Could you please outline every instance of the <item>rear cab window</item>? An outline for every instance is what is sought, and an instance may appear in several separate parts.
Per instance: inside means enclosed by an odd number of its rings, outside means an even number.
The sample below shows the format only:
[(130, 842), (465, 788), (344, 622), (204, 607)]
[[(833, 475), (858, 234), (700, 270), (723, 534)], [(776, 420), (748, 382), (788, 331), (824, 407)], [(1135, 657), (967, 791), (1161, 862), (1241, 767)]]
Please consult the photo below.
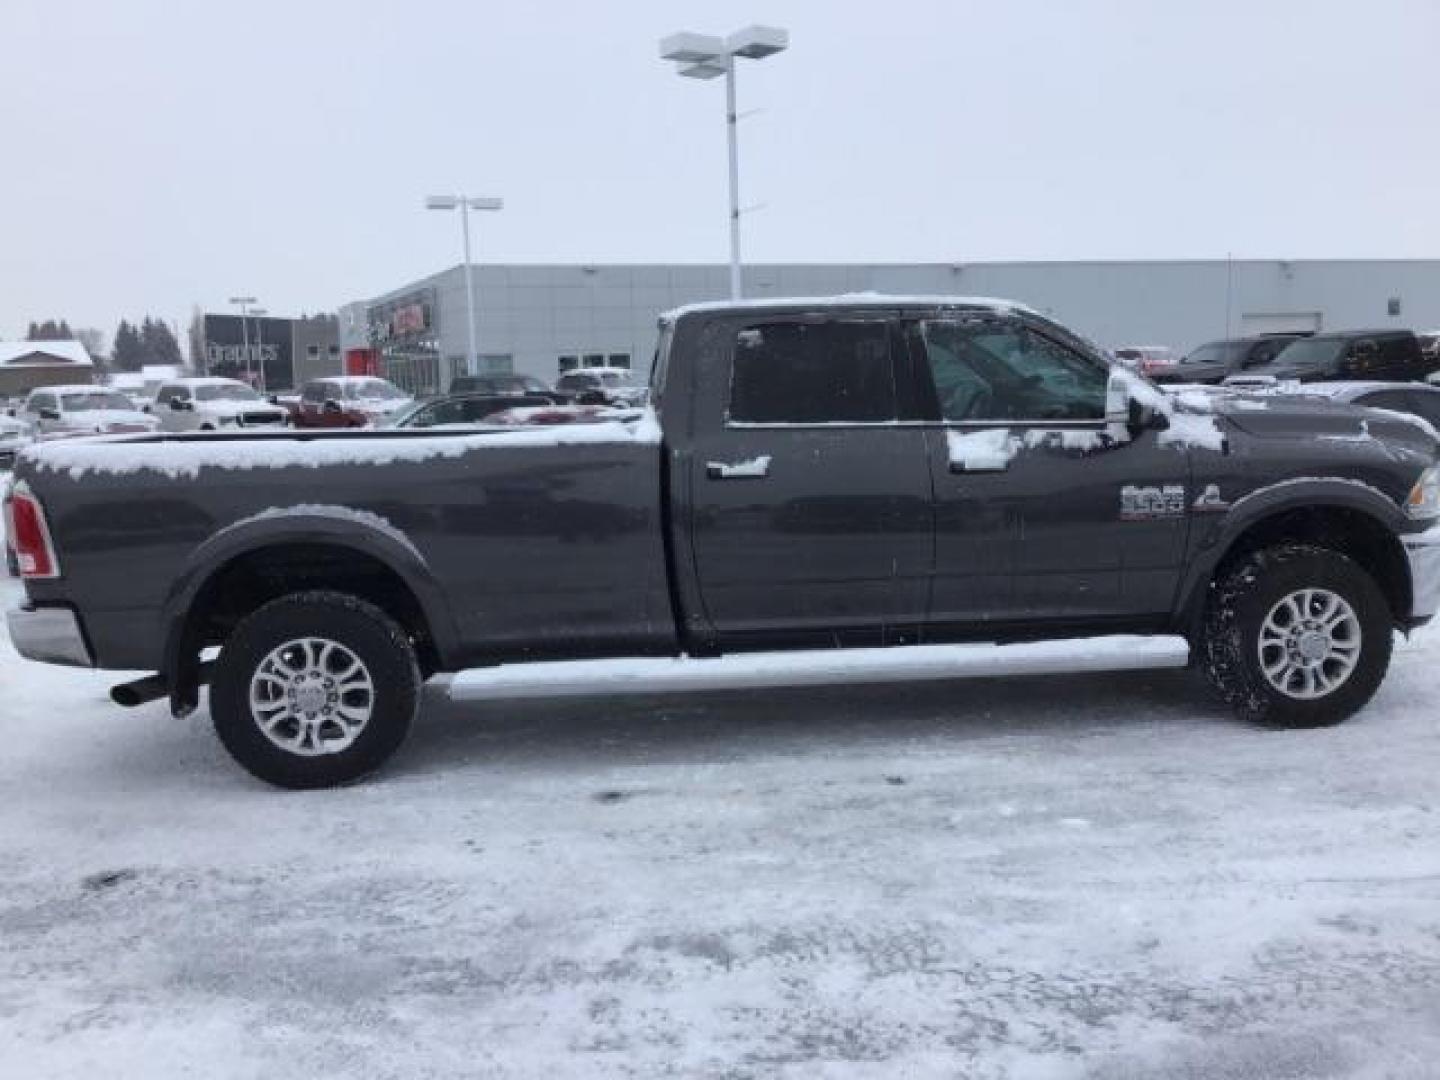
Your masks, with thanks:
[(761, 425), (871, 424), (894, 422), (898, 416), (891, 320), (885, 319), (819, 319), (799, 318), (755, 321), (735, 331), (727, 421), (730, 426)]

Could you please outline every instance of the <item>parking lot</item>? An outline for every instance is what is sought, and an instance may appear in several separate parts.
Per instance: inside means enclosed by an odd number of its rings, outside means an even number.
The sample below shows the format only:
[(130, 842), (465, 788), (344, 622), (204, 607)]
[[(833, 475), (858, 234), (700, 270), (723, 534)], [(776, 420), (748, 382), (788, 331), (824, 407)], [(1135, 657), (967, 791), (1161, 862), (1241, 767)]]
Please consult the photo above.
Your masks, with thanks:
[(1398, 648), (1393, 673), (1363, 716), (1335, 730), (1275, 734), (1240, 725), (1185, 671), (651, 697), (455, 703), (434, 683), (412, 742), (383, 777), (345, 790), (283, 795), (248, 779), (225, 759), (203, 714), (175, 722), (159, 703), (125, 714), (106, 702), (107, 676), (22, 663), (0, 642), (5, 751), (0, 760), (0, 1062), (5, 1076), (204, 1075), (220, 1060), (234, 1077), (565, 1076), (1427, 1076), (1440, 1056), (1440, 863), (1435, 795), (1440, 733), (1434, 706), (1440, 639), (1433, 630)]

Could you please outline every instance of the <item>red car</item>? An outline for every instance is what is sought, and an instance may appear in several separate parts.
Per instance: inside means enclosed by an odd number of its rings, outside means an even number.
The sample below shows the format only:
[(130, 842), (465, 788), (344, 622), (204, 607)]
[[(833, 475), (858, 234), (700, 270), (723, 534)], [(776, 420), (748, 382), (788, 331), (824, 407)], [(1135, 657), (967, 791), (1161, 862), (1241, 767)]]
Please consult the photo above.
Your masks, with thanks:
[(308, 382), (303, 386), (298, 402), (291, 410), (291, 423), (299, 428), (347, 428), (372, 426), (380, 423), (399, 409), (411, 403), (412, 398), (388, 381), (374, 376), (333, 376)]

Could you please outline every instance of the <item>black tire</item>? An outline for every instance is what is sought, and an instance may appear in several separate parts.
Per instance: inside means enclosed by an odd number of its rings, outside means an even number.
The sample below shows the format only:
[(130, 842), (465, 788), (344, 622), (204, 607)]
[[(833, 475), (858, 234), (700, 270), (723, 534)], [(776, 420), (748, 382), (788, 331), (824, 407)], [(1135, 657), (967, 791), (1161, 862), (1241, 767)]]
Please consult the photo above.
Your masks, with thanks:
[(206, 423), (208, 424), (201, 424), (199, 430), (202, 431), (212, 431), (216, 430), (215, 425)]
[[(1372, 577), (1349, 557), (1329, 549), (1304, 544), (1289, 544), (1254, 552), (1231, 568), (1211, 586), (1200, 646), (1206, 676), (1242, 719), (1275, 727), (1304, 728), (1334, 725), (1350, 717), (1371, 699), (1385, 676), (1391, 656), (1394, 620), (1385, 597)], [(1262, 668), (1259, 641), (1265, 619), (1282, 599), (1304, 589), (1323, 589), (1343, 599), (1352, 610), (1359, 627), (1359, 654), (1349, 675), (1325, 695), (1304, 699), (1288, 695), (1272, 684)]]
[[(312, 591), (292, 594), (271, 601), (242, 620), (228, 638), (216, 662), (210, 690), (210, 707), (217, 736), (234, 759), (253, 776), (279, 787), (294, 789), (324, 788), (353, 782), (376, 770), (402, 745), (419, 707), (421, 678), (414, 650), (404, 631), (390, 616), (372, 604), (341, 592)], [(251, 681), (267, 658), (285, 643), (304, 638), (323, 638), (348, 650), (365, 668), (373, 688), (369, 696), (370, 715), (354, 740), (342, 749), (309, 756), (282, 748), (265, 733), (250, 706)]]

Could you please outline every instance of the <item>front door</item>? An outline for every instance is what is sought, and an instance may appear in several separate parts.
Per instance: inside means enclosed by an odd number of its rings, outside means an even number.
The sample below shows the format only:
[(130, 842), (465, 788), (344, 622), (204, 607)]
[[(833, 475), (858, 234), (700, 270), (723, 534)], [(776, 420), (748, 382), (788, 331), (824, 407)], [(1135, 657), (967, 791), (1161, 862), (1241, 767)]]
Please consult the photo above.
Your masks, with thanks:
[(922, 621), (933, 558), (932, 504), (923, 425), (899, 423), (897, 367), (905, 348), (893, 315), (818, 314), (736, 318), (713, 325), (699, 361), (689, 472), (691, 538), (705, 615), (722, 645), (782, 638), (858, 644), (913, 640)]
[(940, 425), (930, 433), (930, 464), (936, 499), (936, 570), (928, 623), (935, 637), (988, 622), (1078, 622), (1159, 615), (1169, 611), (1180, 569), (1190, 493), (1188, 453), (1182, 445), (1161, 445), (1157, 431), (1132, 432), (1104, 421), (1108, 370), (1102, 361), (1053, 333), (1014, 317), (950, 314), (915, 322), (908, 334), (925, 397), (932, 395)]

